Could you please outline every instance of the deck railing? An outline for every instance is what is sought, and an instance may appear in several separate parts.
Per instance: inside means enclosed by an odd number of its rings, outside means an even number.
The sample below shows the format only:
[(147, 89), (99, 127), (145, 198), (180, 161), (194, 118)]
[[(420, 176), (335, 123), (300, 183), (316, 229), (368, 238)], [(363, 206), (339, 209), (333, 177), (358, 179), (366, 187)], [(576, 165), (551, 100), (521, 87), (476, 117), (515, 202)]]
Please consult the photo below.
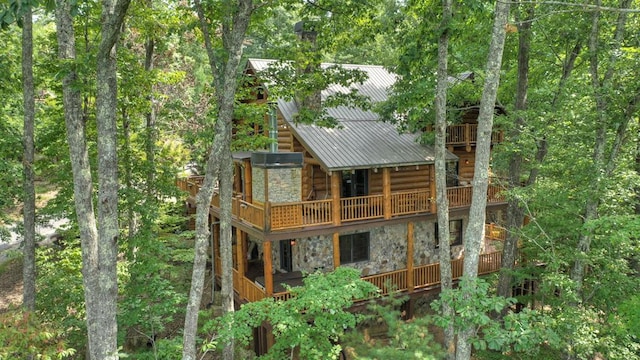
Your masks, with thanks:
[[(234, 217), (249, 224), (258, 229), (263, 230), (267, 227), (271, 230), (283, 230), (298, 229), (309, 226), (329, 225), (336, 223), (333, 210), (334, 203), (331, 199), (284, 203), (253, 204), (245, 201), (239, 196), (235, 196), (232, 200), (232, 213)], [(383, 194), (343, 198), (339, 202), (340, 209), (338, 213), (340, 216), (339, 223), (384, 218), (386, 213), (391, 217), (430, 212), (433, 198), (428, 189), (416, 189), (418, 190), (395, 192), (391, 193), (390, 209), (385, 213), (385, 203)], [(451, 209), (471, 205), (472, 186), (459, 186), (446, 189)], [(191, 196), (195, 197), (203, 178), (199, 177), (194, 179), (178, 179), (178, 185), (181, 190), (188, 191)], [(487, 198), (487, 203), (501, 203), (505, 201), (499, 186), (490, 184), (488, 189)], [(220, 208), (219, 194), (214, 194), (211, 203), (213, 207)]]
[[(395, 291), (406, 291), (411, 290), (407, 281), (408, 271), (407, 269), (400, 270), (362, 277), (362, 279), (375, 285), (380, 289), (383, 296)], [(242, 300), (250, 302), (258, 301), (266, 297), (266, 293), (264, 289), (248, 278), (240, 275), (236, 269), (233, 269), (233, 279), (234, 289)], [(440, 263), (434, 263), (415, 267), (413, 270), (414, 289), (419, 289), (433, 287), (439, 285), (441, 280), (440, 275)], [(478, 275), (484, 275), (499, 271), (501, 266), (501, 251), (487, 253), (481, 254), (479, 258)], [(452, 279), (456, 280), (462, 277), (463, 273), (463, 266), (464, 258), (451, 260), (452, 272)], [(291, 298), (291, 294), (287, 291), (272, 294), (272, 299), (285, 301)], [(219, 263), (220, 258), (216, 256), (216, 262)], [(219, 269), (215, 274), (220, 274)]]
[[(477, 124), (469, 124), (465, 124), (451, 125), (447, 127), (447, 132), (446, 143), (453, 145), (472, 145), (477, 142), (478, 126)], [(502, 142), (504, 138), (503, 132), (499, 131), (494, 131), (492, 134), (492, 142), (497, 143)]]
[(383, 206), (383, 195), (379, 195), (359, 196), (355, 197), (341, 198), (340, 201), (342, 221), (354, 221), (372, 219), (384, 217)]

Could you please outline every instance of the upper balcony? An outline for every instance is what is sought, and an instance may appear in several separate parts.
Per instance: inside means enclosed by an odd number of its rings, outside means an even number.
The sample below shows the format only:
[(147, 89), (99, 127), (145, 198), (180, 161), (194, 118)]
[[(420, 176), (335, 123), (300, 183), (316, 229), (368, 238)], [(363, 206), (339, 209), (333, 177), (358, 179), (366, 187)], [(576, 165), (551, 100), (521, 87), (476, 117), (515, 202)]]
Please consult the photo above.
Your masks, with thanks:
[[(332, 199), (280, 203), (266, 202), (265, 204), (251, 203), (243, 200), (241, 195), (232, 198), (232, 213), (235, 218), (265, 232), (288, 230), (297, 230), (314, 226), (339, 225), (345, 223), (378, 219), (389, 219), (407, 215), (436, 213), (435, 196), (429, 189), (417, 189), (412, 191), (390, 192), (388, 196), (380, 194)], [(472, 191), (472, 186), (459, 186), (447, 188), (450, 209), (467, 207), (471, 205)], [(204, 177), (198, 176), (193, 177), (178, 179), (178, 185), (181, 190), (189, 192), (191, 196), (195, 197), (199, 190)], [(491, 204), (501, 204), (506, 202), (501, 187), (491, 184), (488, 189), (487, 202)], [(220, 204), (218, 194), (214, 194), (211, 205), (219, 210)]]

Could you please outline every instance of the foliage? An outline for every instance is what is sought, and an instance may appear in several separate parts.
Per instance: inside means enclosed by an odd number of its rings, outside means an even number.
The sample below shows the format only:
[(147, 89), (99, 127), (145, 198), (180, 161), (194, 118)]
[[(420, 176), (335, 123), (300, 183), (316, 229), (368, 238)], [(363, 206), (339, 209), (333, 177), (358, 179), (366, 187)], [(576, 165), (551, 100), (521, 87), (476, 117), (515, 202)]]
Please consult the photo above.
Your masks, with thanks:
[[(353, 357), (359, 359), (396, 359), (400, 360), (423, 359), (438, 359), (442, 357), (442, 349), (434, 340), (428, 327), (431, 321), (429, 317), (414, 318), (406, 321), (402, 320), (402, 313), (399, 309), (403, 302), (408, 300), (406, 296), (401, 296), (380, 300), (383, 302), (372, 302), (368, 307), (369, 313), (365, 314), (357, 329), (347, 333), (342, 343), (349, 358)], [(385, 336), (375, 337), (370, 333), (376, 328), (386, 328)]]
[(42, 311), (42, 316), (45, 321), (58, 324), (64, 331), (65, 338), (78, 349), (82, 349), (86, 341), (85, 310), (81, 264), (81, 253), (79, 241), (75, 237), (73, 232), (68, 232), (60, 242), (61, 248), (53, 247), (42, 248), (38, 249), (36, 258), (38, 274), (36, 285), (37, 290), (36, 303), (36, 308)]
[[(488, 349), (505, 353), (518, 352), (533, 355), (537, 354), (543, 344), (546, 346), (557, 347), (560, 341), (553, 328), (547, 324), (549, 318), (543, 313), (531, 310), (525, 310), (519, 313), (510, 313), (503, 317), (502, 322), (498, 322), (491, 318), (491, 314), (498, 314), (506, 307), (514, 304), (515, 299), (489, 295), (489, 283), (479, 278), (471, 280), (464, 276), (460, 282), (458, 288), (442, 292), (439, 299), (433, 302), (430, 306), (439, 314), (434, 317), (434, 322), (442, 328), (453, 322), (455, 333), (471, 328), (475, 329), (474, 334), (470, 341), (476, 350), (484, 350)], [(440, 314), (443, 302), (447, 302), (453, 309), (452, 318)]]
[[(158, 237), (146, 232), (141, 232), (128, 241), (126, 279), (121, 287), (124, 295), (119, 302), (119, 328), (124, 330), (120, 334), (129, 331), (133, 331), (138, 335), (143, 335), (149, 339), (155, 339), (165, 332), (167, 324), (173, 321), (176, 315), (182, 313), (186, 302), (185, 289), (175, 286), (182, 284), (181, 278), (174, 276), (176, 265), (185, 263), (175, 261), (173, 254), (181, 251), (173, 247), (179, 243), (178, 236), (174, 235)], [(157, 343), (152, 341), (154, 349)]]
[(77, 352), (68, 346), (65, 340), (65, 333), (58, 324), (57, 326), (50, 322), (45, 322), (34, 313), (15, 309), (0, 313), (0, 359), (21, 359), (32, 358), (45, 360), (62, 359), (68, 358)]
[(253, 329), (267, 323), (271, 324), (276, 343), (262, 359), (280, 359), (288, 357), (296, 351), (303, 359), (336, 359), (341, 348), (337, 343), (347, 330), (355, 327), (358, 320), (356, 315), (347, 311), (355, 299), (365, 299), (374, 296), (379, 290), (370, 283), (360, 279), (360, 271), (350, 268), (340, 267), (332, 272), (324, 274), (317, 272), (305, 277), (303, 286), (289, 288), (292, 298), (285, 301), (276, 301), (271, 298), (243, 305), (241, 309), (233, 313), (229, 313), (209, 323), (204, 329), (217, 332), (213, 341), (206, 345), (207, 349), (223, 347), (232, 337), (243, 344), (247, 344), (251, 338)]

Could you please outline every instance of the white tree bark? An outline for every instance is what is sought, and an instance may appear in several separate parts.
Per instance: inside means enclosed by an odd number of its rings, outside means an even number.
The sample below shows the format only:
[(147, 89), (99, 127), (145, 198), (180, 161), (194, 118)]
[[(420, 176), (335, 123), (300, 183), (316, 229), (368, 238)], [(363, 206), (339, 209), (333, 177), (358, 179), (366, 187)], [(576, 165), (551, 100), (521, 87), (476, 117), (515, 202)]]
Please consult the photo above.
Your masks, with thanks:
[[(485, 74), (485, 81), (480, 106), (478, 121), (477, 141), (473, 185), (473, 192), (468, 224), (464, 237), (465, 256), (464, 261), (464, 276), (473, 279), (477, 279), (479, 257), (482, 243), (484, 239), (484, 225), (486, 217), (486, 208), (489, 168), (491, 137), (497, 92), (500, 81), (500, 72), (506, 34), (506, 26), (509, 13), (510, 3), (505, 1), (496, 1), (494, 24)], [(469, 360), (471, 353), (471, 345), (468, 341), (474, 332), (475, 328), (470, 328), (458, 334), (456, 360)]]
[[(183, 339), (183, 360), (196, 360), (196, 343), (198, 313), (203, 290), (209, 235), (208, 215), (214, 186), (220, 176), (230, 176), (226, 170), (226, 165), (230, 158), (231, 128), (239, 68), (242, 54), (242, 46), (253, 9), (252, 0), (238, 0), (224, 7), (228, 11), (222, 18), (222, 36), (224, 52), (216, 52), (212, 43), (208, 24), (208, 20), (200, 1), (196, 0), (195, 5), (198, 14), (216, 90), (217, 108), (214, 143), (209, 153), (204, 180), (196, 199), (196, 235), (195, 254), (191, 285), (185, 320)], [(223, 308), (233, 312), (232, 253), (221, 248), (222, 275), (222, 288)], [(231, 223), (231, 191), (225, 191), (221, 196), (221, 247), (227, 240), (230, 245)], [(224, 352), (226, 360), (233, 357), (232, 343)], [(225, 187), (225, 179), (221, 179), (221, 185)], [(229, 236), (225, 231), (227, 226), (229, 230)], [(230, 177), (227, 181), (232, 181)]]
[[(438, 46), (438, 57), (437, 80), (435, 103), (435, 166), (436, 198), (438, 229), (439, 254), (441, 291), (452, 290), (452, 277), (449, 232), (449, 205), (447, 193), (446, 166), (447, 97), (448, 81), (448, 55), (449, 29), (452, 12), (452, 0), (442, 0), (443, 15), (440, 27), (441, 33)], [(453, 323), (449, 323), (444, 329), (444, 344), (448, 360), (455, 359), (455, 336)], [(442, 306), (443, 316), (452, 318), (454, 314), (451, 304), (443, 301)]]
[(83, 273), (88, 335), (88, 352), (90, 359), (117, 359), (117, 327), (116, 316), (117, 294), (117, 240), (119, 232), (117, 217), (117, 154), (116, 103), (117, 96), (114, 47), (130, 0), (114, 2), (104, 0), (103, 5), (101, 40), (97, 56), (97, 83), (96, 114), (98, 129), (98, 167), (99, 179), (98, 214), (100, 226), (98, 231), (92, 199), (93, 190), (85, 127), (81, 109), (82, 98), (77, 85), (78, 77), (75, 68), (75, 36), (71, 13), (74, 1), (60, 0), (56, 4), (56, 25), (60, 59), (65, 63), (67, 72), (63, 80), (63, 98), (66, 127), (74, 180), (74, 197), (82, 247)]

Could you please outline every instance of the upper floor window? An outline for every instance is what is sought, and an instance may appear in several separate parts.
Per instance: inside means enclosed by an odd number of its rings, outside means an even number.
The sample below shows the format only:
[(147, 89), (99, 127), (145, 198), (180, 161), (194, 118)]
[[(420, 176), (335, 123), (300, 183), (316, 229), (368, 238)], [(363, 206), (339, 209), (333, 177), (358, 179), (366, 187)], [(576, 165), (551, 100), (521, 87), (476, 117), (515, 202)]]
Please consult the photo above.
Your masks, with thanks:
[(340, 263), (343, 264), (369, 260), (370, 236), (369, 232), (365, 232), (363, 233), (358, 233), (346, 235), (341, 235), (339, 239), (340, 247)]
[(459, 166), (457, 161), (447, 161), (446, 164), (446, 183), (447, 187), (455, 187), (459, 185), (458, 178), (459, 180)]
[[(462, 232), (463, 221), (461, 218), (456, 220), (449, 220), (449, 238), (450, 246), (462, 245), (462, 238), (463, 230)], [(435, 226), (435, 243), (436, 247), (439, 247), (439, 237), (438, 224), (436, 221)]]

